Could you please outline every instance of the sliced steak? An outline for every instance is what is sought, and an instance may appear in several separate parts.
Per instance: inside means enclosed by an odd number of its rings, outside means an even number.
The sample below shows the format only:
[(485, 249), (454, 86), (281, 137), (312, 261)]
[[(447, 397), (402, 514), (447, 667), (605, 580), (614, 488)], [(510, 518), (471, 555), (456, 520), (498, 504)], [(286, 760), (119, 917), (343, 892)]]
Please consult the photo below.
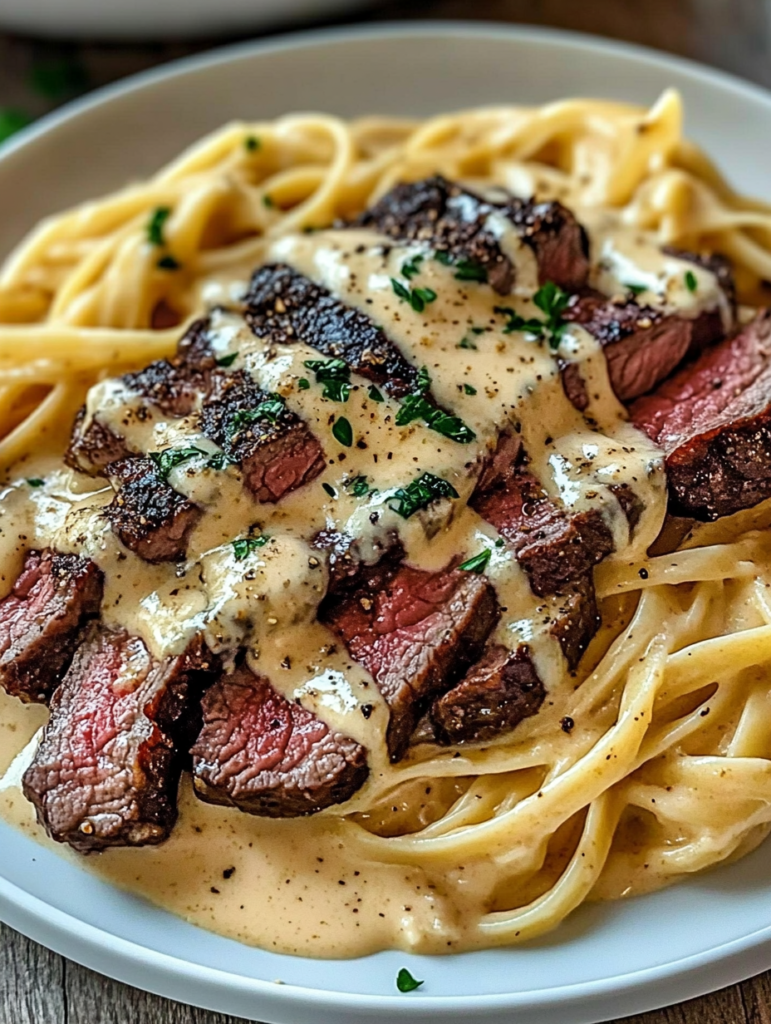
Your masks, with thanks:
[[(121, 378), (126, 387), (144, 399), (148, 406), (156, 407), (170, 417), (179, 418), (189, 415), (195, 408), (206, 385), (209, 373), (216, 364), (208, 340), (208, 321), (200, 320), (192, 324), (179, 343), (177, 355), (171, 360), (159, 360), (139, 371), (126, 374)], [(65, 455), (65, 462), (74, 469), (94, 475), (101, 475), (109, 464), (130, 454), (125, 440), (93, 417), (87, 425), (85, 405), (76, 416), (69, 446)], [(128, 415), (141, 417), (146, 413), (142, 405)]]
[(325, 457), (321, 445), (300, 418), (286, 407), (281, 396), (265, 393), (255, 382), (251, 376), (243, 371), (229, 373), (219, 370), (211, 374), (208, 392), (202, 408), (200, 423), (204, 434), (220, 446), (228, 456), (240, 465), (246, 485), (259, 502), (276, 503), (286, 494), (311, 481), (325, 469)]
[(246, 318), (255, 334), (277, 344), (303, 341), (328, 357), (343, 359), (352, 370), (398, 397), (415, 391), (419, 372), (406, 360), (380, 327), (375, 325), (367, 315), (340, 302), (326, 290), (286, 265), (273, 264), (261, 267), (254, 273), (246, 299), (247, 307)]
[[(616, 302), (591, 296), (573, 299), (564, 318), (583, 325), (602, 345), (607, 363), (611, 385), (620, 401), (627, 402), (653, 389), (688, 357), (720, 339), (724, 334), (721, 312), (717, 309), (692, 320), (649, 306), (641, 306), (631, 299), (624, 302)], [(584, 410), (589, 402), (573, 378), (566, 380), (563, 368), (563, 381), (567, 395), (578, 409)]]
[(0, 602), (0, 686), (26, 703), (45, 703), (59, 684), (73, 657), (85, 623), (99, 613), (103, 590), (103, 574), (91, 560), (73, 555), (65, 555), (47, 549), (28, 553), (21, 573), (8, 596)]
[(382, 540), (376, 540), (371, 545), (369, 561), (364, 560), (361, 553), (359, 541), (334, 529), (326, 529), (319, 532), (313, 540), (313, 547), (327, 554), (329, 575), (328, 593), (332, 595), (351, 590), (361, 582), (362, 578), (375, 563), (383, 565), (386, 559), (389, 566), (394, 566), (403, 560), (404, 550), (398, 537), (395, 533)]
[(345, 802), (362, 786), (368, 774), (366, 751), (360, 744), (332, 729), (310, 712), (280, 695), (266, 680), (242, 666), (231, 675), (222, 675), (203, 697), (203, 728), (192, 750), (195, 791), (200, 798), (209, 802), (233, 806), (250, 813), (271, 817), (293, 817), (312, 814), (332, 805)]
[(396, 568), (381, 565), (369, 571), (353, 593), (325, 600), (319, 615), (343, 641), (352, 657), (370, 672), (391, 710), (386, 740), (392, 761), (398, 761), (404, 754), (414, 728), (433, 698), (449, 689), (479, 656), (500, 614), (494, 590), (484, 577), (458, 570), (430, 573), (402, 565)]
[(202, 514), (202, 510), (174, 490), (158, 473), (152, 459), (142, 456), (130, 456), (108, 466), (107, 473), (116, 490), (116, 495), (105, 511), (113, 531), (124, 545), (148, 562), (176, 561), (185, 557), (189, 536)]
[(447, 744), (475, 740), (487, 740), (512, 729), (524, 719), (538, 712), (545, 697), (545, 689), (534, 667), (528, 647), (522, 644), (514, 652), (499, 644), (490, 644), (480, 662), (472, 667), (460, 683), (433, 703), (430, 710), (430, 718), (437, 741)]
[(503, 215), (513, 224), (520, 237), (533, 251), (537, 260), (541, 283), (550, 281), (570, 291), (576, 291), (586, 284), (589, 271), (587, 235), (570, 211), (558, 202), (538, 203), (511, 197), (499, 202), (488, 200), (438, 175), (416, 183), (398, 185), (358, 219), (357, 225), (372, 228), (399, 241), (425, 241), (456, 263), (468, 261), (483, 268), (492, 287), (501, 294), (509, 293), (514, 282), (515, 271), (488, 222), (491, 214)]
[(653, 393), (637, 400), (629, 409), (634, 423), (665, 450), (671, 514), (709, 521), (748, 508), (771, 496), (771, 310), (765, 311), (732, 338), (705, 352), (698, 360), (686, 366)]
[(183, 655), (156, 662), (140, 639), (93, 624), (51, 703), (51, 717), (34, 758), (23, 778), (24, 795), (35, 805), (39, 820), (54, 840), (67, 843), (83, 854), (113, 846), (138, 846), (158, 843), (167, 838), (175, 822), (177, 790), (183, 758), (197, 723), (197, 698), (214, 667), (213, 658), (198, 640)]

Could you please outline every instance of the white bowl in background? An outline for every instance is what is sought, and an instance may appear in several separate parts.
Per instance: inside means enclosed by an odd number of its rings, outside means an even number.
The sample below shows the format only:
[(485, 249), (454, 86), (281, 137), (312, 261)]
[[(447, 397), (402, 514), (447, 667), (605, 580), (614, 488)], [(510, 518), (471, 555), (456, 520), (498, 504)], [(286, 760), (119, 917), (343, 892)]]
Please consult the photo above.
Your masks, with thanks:
[[(238, 1016), (283, 1024), (444, 1024), (477, 1021), (481, 1024), (581, 1024), (642, 1011), (713, 990), (771, 967), (771, 860), (768, 842), (742, 861), (639, 899), (582, 907), (555, 933), (520, 947), (433, 958), (389, 951), (353, 961), (319, 961), (269, 953), (208, 933), (111, 886), (6, 825), (0, 824), (0, 917), (17, 930), (96, 970), (163, 995)], [(771, 94), (706, 68), (637, 48), (567, 34), (489, 25), (435, 23), (313, 33), (230, 48), (153, 71), (95, 94), (38, 123), (0, 149), (0, 258), (42, 216), (151, 172), (199, 136), (234, 118), (259, 119), (310, 108), (349, 116), (370, 113), (416, 116), (488, 103), (539, 103), (570, 95), (591, 95), (650, 104), (666, 86), (679, 87), (686, 101), (688, 134), (705, 147), (740, 189), (769, 196), (767, 140), (771, 135)], [(402, 965), (426, 983), (415, 994), (398, 995), (393, 980)]]

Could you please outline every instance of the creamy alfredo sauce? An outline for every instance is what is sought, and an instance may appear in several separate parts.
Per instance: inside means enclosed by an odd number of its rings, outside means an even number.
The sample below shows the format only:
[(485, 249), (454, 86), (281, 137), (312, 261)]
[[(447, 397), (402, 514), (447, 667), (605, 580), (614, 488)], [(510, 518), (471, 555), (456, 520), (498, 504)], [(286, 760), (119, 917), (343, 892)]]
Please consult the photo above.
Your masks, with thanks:
[[(138, 452), (193, 445), (203, 452), (172, 470), (169, 483), (207, 512), (191, 537), (186, 564), (150, 566), (120, 545), (100, 513), (113, 494), (108, 486), (62, 469), (58, 453), (28, 460), (0, 494), (0, 577), (7, 593), (29, 548), (48, 546), (93, 557), (105, 573), (104, 621), (142, 637), (156, 658), (180, 651), (197, 631), (227, 660), (246, 647), (250, 665), (276, 688), (369, 748), (371, 779), (349, 803), (306, 820), (270, 821), (199, 803), (183, 778), (180, 821), (170, 841), (158, 848), (113, 850), (86, 859), (87, 866), (205, 927), (269, 948), (321, 956), (346, 956), (394, 946), (437, 952), (472, 947), (480, 940), (469, 925), (491, 893), (484, 860), (461, 865), (436, 862), (431, 869), (370, 861), (348, 834), (347, 814), (368, 812), (402, 779), (421, 775), (413, 766), (428, 755), (419, 747), (401, 765), (389, 765), (384, 740), (388, 712), (370, 676), (349, 658), (315, 616), (328, 580), (324, 558), (309, 542), (321, 528), (331, 528), (358, 538), (363, 559), (374, 559), (377, 546), (390, 532), (398, 532), (411, 565), (438, 570), (452, 558), (492, 550), (487, 572), (503, 610), (495, 638), (510, 646), (527, 640), (549, 696), (541, 712), (515, 729), (513, 741), (532, 745), (535, 766), (539, 743), (560, 744), (559, 707), (573, 688), (549, 622), (557, 604), (533, 596), (526, 578), (493, 529), (464, 505), (503, 424), (519, 431), (536, 477), (568, 509), (599, 508), (612, 532), (618, 559), (641, 558), (659, 531), (666, 503), (661, 454), (630, 425), (609, 386), (603, 355), (593, 337), (576, 325), (564, 335), (559, 354), (579, 361), (591, 402), (583, 415), (565, 397), (554, 352), (525, 332), (505, 333), (506, 318), (493, 308), (504, 304), (525, 317), (542, 317), (532, 299), (538, 285), (534, 256), (501, 217), (489, 221), (516, 267), (515, 292), (503, 299), (484, 284), (462, 281), (421, 247), (396, 245), (368, 232), (330, 231), (287, 237), (273, 244), (265, 259), (288, 263), (379, 323), (415, 367), (427, 367), (434, 395), (475, 431), (476, 441), (463, 446), (417, 423), (396, 427), (397, 402), (372, 400), (367, 382), (353, 374), (351, 395), (344, 405), (325, 399), (304, 362), (320, 354), (302, 342), (278, 346), (251, 334), (231, 286), (211, 289), (211, 341), (218, 357), (232, 356), (232, 369), (246, 369), (265, 390), (279, 392), (322, 442), (328, 463), (322, 476), (274, 505), (258, 505), (243, 487), (238, 469), (213, 470), (204, 464), (217, 447), (196, 430), (195, 417), (172, 421), (160, 413), (136, 416), (141, 399), (118, 380), (103, 381), (88, 393), (87, 414), (117, 432)], [(610, 296), (633, 284), (647, 287), (641, 301), (694, 317), (724, 301), (712, 273), (660, 253), (652, 242), (604, 217), (593, 222), (594, 284)], [(17, 785), (46, 713), (0, 696), (0, 814), (47, 843)], [(389, 508), (395, 492), (426, 471), (448, 480), (459, 493), (406, 520)], [(431, 791), (416, 781), (413, 800), (386, 810), (410, 830), (430, 817), (430, 806), (454, 796), (452, 777)], [(611, 486), (629, 482), (646, 506), (633, 538)], [(391, 278), (437, 293), (420, 314), (395, 294)], [(257, 527), (270, 540), (240, 560), (232, 542)], [(332, 418), (343, 414), (352, 425), (354, 444), (343, 447), (331, 433)], [(473, 775), (473, 752), (447, 752), (455, 776)], [(418, 254), (424, 256), (418, 275), (408, 282), (400, 268)], [(364, 476), (373, 491), (364, 498), (352, 495), (349, 481)], [(696, 289), (683, 285), (687, 270), (696, 276)], [(35, 476), (46, 482), (32, 489), (26, 481)]]

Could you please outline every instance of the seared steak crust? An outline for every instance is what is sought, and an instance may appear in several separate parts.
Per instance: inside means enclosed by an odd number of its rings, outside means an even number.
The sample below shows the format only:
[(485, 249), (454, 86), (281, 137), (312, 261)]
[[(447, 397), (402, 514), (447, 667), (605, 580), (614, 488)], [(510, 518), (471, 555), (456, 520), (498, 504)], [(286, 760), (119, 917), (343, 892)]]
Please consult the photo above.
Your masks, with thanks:
[(319, 615), (344, 642), (352, 657), (370, 672), (389, 706), (391, 715), (386, 740), (391, 758), (395, 762), (403, 756), (415, 726), (433, 698), (449, 689), (481, 653), (486, 640), (498, 620), (499, 610), (493, 587), (482, 577), (457, 570), (430, 573), (402, 565), (397, 568), (380, 566), (369, 571), (358, 587), (349, 595), (326, 599)]
[(83, 854), (113, 846), (136, 846), (159, 843), (167, 838), (176, 820), (176, 794), (184, 753), (191, 739), (191, 721), (195, 721), (195, 699), (208, 679), (214, 660), (200, 641), (194, 642), (185, 654), (155, 662), (140, 639), (93, 625), (51, 703), (51, 717), (34, 758), (23, 778), (24, 795), (35, 805), (39, 821), (55, 841), (67, 843)]
[(245, 371), (229, 373), (219, 370), (211, 375), (208, 393), (201, 412), (201, 427), (205, 435), (217, 443), (229, 457), (240, 464), (246, 485), (258, 501), (271, 503), (279, 501), (284, 495), (311, 481), (325, 469), (324, 451), (316, 438), (298, 416), (284, 406), (278, 412), (273, 408), (266, 417), (250, 420), (246, 418), (272, 397), (259, 387)]
[(230, 675), (222, 675), (203, 697), (203, 728), (192, 750), (195, 791), (200, 798), (209, 802), (234, 806), (247, 812), (270, 817), (293, 817), (311, 814), (349, 799), (363, 784), (368, 774), (366, 752), (360, 744), (329, 727), (309, 711), (283, 697), (264, 679), (243, 666)]
[(273, 264), (260, 267), (253, 276), (246, 298), (247, 307), (246, 318), (255, 334), (277, 343), (306, 342), (328, 357), (342, 359), (357, 373), (398, 397), (414, 390), (417, 382), (417, 369), (406, 360), (380, 327), (376, 326), (367, 315), (340, 302), (326, 290), (286, 265)]
[(514, 652), (499, 644), (490, 644), (480, 662), (472, 667), (459, 684), (432, 703), (430, 717), (436, 738), (442, 743), (449, 744), (466, 741), (490, 739), (503, 732), (512, 729), (524, 719), (538, 712), (545, 697), (545, 690), (532, 662), (528, 646), (522, 644)]
[(665, 450), (671, 514), (709, 521), (748, 508), (771, 496), (771, 310), (766, 310), (732, 338), (705, 352), (698, 360), (686, 366), (653, 393), (635, 402), (630, 410), (634, 422)]
[(103, 574), (91, 560), (47, 550), (28, 552), (21, 573), (8, 596), (0, 602), (0, 684), (9, 693), (27, 703), (45, 703), (60, 682), (74, 654), (85, 623), (99, 613), (103, 589)]
[(131, 456), (110, 465), (107, 472), (117, 492), (105, 511), (113, 531), (124, 545), (148, 562), (174, 561), (185, 557), (189, 536), (202, 514), (202, 510), (179, 494), (159, 476), (151, 459), (141, 456)]
[(589, 270), (587, 235), (570, 212), (558, 202), (540, 203), (509, 197), (502, 202), (487, 200), (439, 176), (414, 183), (398, 185), (358, 219), (357, 225), (373, 228), (397, 240), (427, 242), (456, 261), (468, 260), (485, 268), (490, 285), (501, 294), (508, 294), (514, 282), (514, 268), (487, 223), (491, 214), (503, 215), (513, 224), (522, 240), (532, 248), (538, 262), (541, 283), (551, 281), (573, 292), (586, 284)]

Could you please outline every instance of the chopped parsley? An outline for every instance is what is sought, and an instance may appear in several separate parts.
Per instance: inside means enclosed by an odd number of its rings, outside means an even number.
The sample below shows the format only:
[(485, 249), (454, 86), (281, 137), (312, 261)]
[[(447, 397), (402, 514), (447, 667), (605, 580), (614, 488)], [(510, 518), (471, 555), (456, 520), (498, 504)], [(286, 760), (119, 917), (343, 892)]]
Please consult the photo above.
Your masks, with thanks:
[(327, 482), (323, 482), (322, 485), (323, 488), (330, 497), (335, 498), (337, 497), (337, 493), (333, 487)]
[(270, 393), (267, 399), (259, 403), (254, 410), (239, 410), (235, 415), (231, 423), (231, 436), (235, 436), (243, 426), (264, 419), (275, 424), (280, 416), (285, 412), (285, 399), (279, 393)]
[(476, 335), (480, 335), (486, 332), (486, 328), (476, 326), (472, 326), (471, 332)]
[(466, 383), (463, 385), (464, 393), (467, 395), (476, 395), (478, 390), (471, 385)]
[(30, 478), (25, 481), (30, 487), (34, 488), (38, 488), (44, 486), (45, 481), (41, 478)]
[(628, 291), (635, 297), (636, 297), (648, 290), (648, 286), (643, 284), (637, 284), (625, 282), (622, 282), (624, 288)]
[(24, 113), (15, 109), (5, 108), (0, 110), (0, 144), (27, 126), (31, 123), (31, 118)]
[(160, 269), (172, 271), (180, 269), (182, 265), (172, 255), (168, 254), (159, 259), (156, 266)]
[(443, 265), (448, 266), (452, 265), (453, 261), (451, 254), (444, 250), (438, 250), (434, 252), (434, 259)]
[(238, 351), (227, 355), (217, 359), (216, 362), (217, 366), (225, 368), (232, 366), (238, 356)]
[(151, 245), (158, 247), (165, 245), (165, 241), (163, 232), (165, 224), (172, 212), (171, 207), (157, 207), (153, 212), (147, 226), (147, 238)]
[(407, 520), (417, 512), (426, 508), (434, 502), (442, 498), (458, 498), (459, 494), (447, 480), (426, 472), (420, 477), (412, 481), (407, 487), (397, 489), (393, 497), (397, 504), (389, 504), (389, 508)]
[(454, 276), (456, 280), (465, 281), (474, 281), (483, 283), (487, 282), (488, 278), (487, 269), (481, 264), (475, 261), (467, 259), (461, 259), (454, 264), (455, 268), (455, 272)]
[(416, 313), (422, 313), (427, 305), (434, 301), (437, 297), (437, 293), (429, 288), (407, 288), (394, 278), (391, 278), (391, 282), (394, 293), (403, 301), (408, 302)]
[(504, 538), (500, 537), (496, 539), (495, 543), (495, 547), (500, 549), (504, 547), (505, 543)]
[(332, 428), (333, 435), (338, 442), (346, 447), (350, 447), (353, 442), (353, 431), (350, 422), (344, 417), (337, 418)]
[(458, 568), (461, 570), (478, 574), (482, 574), (487, 567), (491, 557), (492, 550), (488, 548), (460, 564)]
[(686, 287), (690, 293), (695, 293), (698, 288), (698, 281), (693, 271), (689, 270), (685, 273), (684, 279)]
[(253, 135), (249, 135), (244, 140), (244, 146), (247, 151), (251, 153), (258, 151), (261, 147), (261, 142), (259, 138)]
[(403, 263), (401, 267), (401, 272), (403, 276), (409, 280), (420, 272), (420, 263), (422, 263), (424, 259), (424, 255), (416, 255), (410, 260)]
[(350, 393), (350, 368), (343, 360), (334, 358), (323, 360), (308, 360), (304, 362), (305, 367), (315, 372), (316, 382), (324, 385), (322, 397), (335, 401), (346, 402)]
[(396, 985), (399, 992), (404, 993), (408, 993), (414, 991), (424, 984), (424, 981), (415, 979), (412, 975), (406, 968), (401, 968), (397, 974)]
[(298, 381), (298, 389), (302, 390), (306, 390), (310, 388), (310, 381), (306, 378), (300, 378)]
[(363, 475), (359, 475), (345, 482), (345, 487), (354, 497), (362, 497), (370, 494), (370, 489), (367, 477)]
[(266, 193), (263, 197), (262, 201), (264, 206), (269, 209), (275, 208), (275, 203), (273, 199), (270, 195)]
[(203, 450), (194, 446), (177, 448), (169, 448), (159, 452), (150, 452), (149, 456), (153, 463), (159, 476), (166, 482), (172, 470), (181, 464), (197, 456), (208, 454)]
[(232, 546), (235, 557), (239, 562), (245, 559), (254, 551), (267, 544), (270, 538), (265, 533), (257, 537), (252, 537), (240, 538), (232, 542)]
[(534, 304), (546, 315), (545, 321), (534, 318), (525, 319), (509, 307), (494, 307), (495, 312), (507, 317), (507, 322), (502, 333), (521, 331), (532, 334), (540, 340), (547, 335), (551, 349), (557, 350), (563, 334), (568, 325), (561, 317), (570, 302), (570, 295), (550, 281), (540, 287), (533, 297)]
[(404, 426), (416, 420), (422, 420), (431, 429), (461, 444), (468, 444), (475, 440), (476, 434), (460, 418), (439, 409), (424, 396), (430, 385), (430, 377), (427, 370), (424, 366), (418, 373), (415, 391), (403, 399), (395, 420), (396, 426)]
[(377, 387), (372, 384), (368, 390), (368, 395), (371, 400), (380, 403), (384, 402), (384, 397)]
[(226, 469), (229, 465), (233, 465), (236, 461), (223, 452), (216, 452), (208, 459), (205, 465), (210, 468), (220, 471)]
[(460, 342), (457, 347), (463, 349), (477, 350), (477, 345), (469, 338), (464, 336), (464, 337)]

